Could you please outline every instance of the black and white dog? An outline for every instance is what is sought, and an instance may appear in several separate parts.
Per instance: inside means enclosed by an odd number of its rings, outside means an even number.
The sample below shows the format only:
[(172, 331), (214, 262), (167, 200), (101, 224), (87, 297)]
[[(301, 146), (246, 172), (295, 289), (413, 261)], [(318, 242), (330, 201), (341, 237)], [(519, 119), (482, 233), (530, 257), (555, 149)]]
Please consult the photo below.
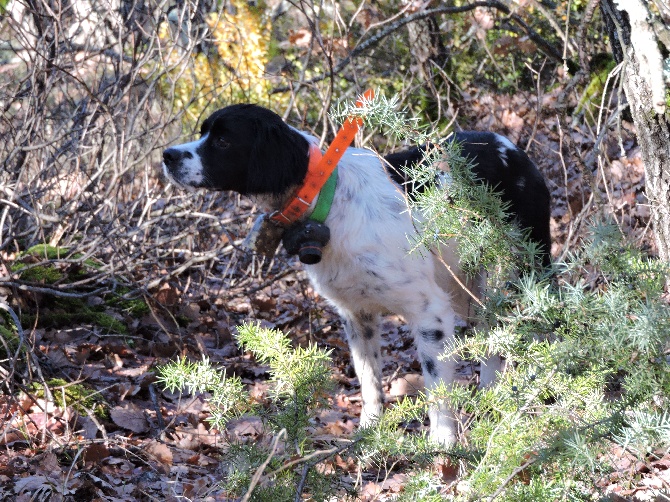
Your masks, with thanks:
[[(315, 289), (335, 305), (343, 319), (355, 370), (360, 382), (363, 404), (360, 424), (364, 426), (372, 423), (381, 414), (383, 402), (379, 317), (390, 311), (402, 316), (409, 325), (417, 347), (428, 391), (441, 382), (449, 384), (454, 380), (455, 360), (439, 358), (445, 343), (453, 339), (457, 316), (467, 317), (469, 297), (432, 253), (410, 252), (415, 231), (403, 189), (399, 184), (402, 165), (422, 159), (419, 148), (391, 155), (385, 159), (396, 169), (388, 169), (380, 158), (369, 150), (348, 148), (338, 165), (338, 180), (330, 212), (325, 222), (330, 230), (330, 243), (324, 248), (321, 262), (305, 267)], [(255, 105), (237, 104), (216, 111), (202, 124), (200, 140), (165, 149), (163, 169), (168, 178), (178, 186), (233, 191), (253, 197), (268, 212), (282, 209), (306, 176), (310, 146), (318, 143), (316, 138), (288, 126), (274, 112)], [(525, 153), (504, 137), (491, 133), (464, 132), (456, 134), (456, 140), (462, 143), (462, 153), (476, 162), (474, 169), (476, 176), (499, 190), (503, 199), (509, 202), (514, 217), (543, 248), (548, 262), (550, 249), (549, 218), (549, 193), (541, 174)], [(456, 442), (457, 430), (454, 413), (445, 405), (435, 405), (429, 411), (432, 438), (446, 445)], [(481, 381), (485, 384), (493, 381), (500, 358), (496, 357), (482, 367)], [(453, 271), (458, 269), (458, 259), (453, 250), (446, 247), (439, 251)]]

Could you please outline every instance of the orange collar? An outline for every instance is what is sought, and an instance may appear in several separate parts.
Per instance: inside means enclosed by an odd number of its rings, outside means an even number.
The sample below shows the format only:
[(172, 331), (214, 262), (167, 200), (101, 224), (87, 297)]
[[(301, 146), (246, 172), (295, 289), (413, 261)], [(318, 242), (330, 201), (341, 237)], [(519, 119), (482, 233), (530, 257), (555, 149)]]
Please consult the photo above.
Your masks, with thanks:
[(274, 213), (270, 216), (271, 220), (279, 225), (288, 227), (300, 219), (307, 211), (323, 185), (330, 175), (321, 167), (323, 156), (317, 145), (311, 145), (309, 155), (309, 163), (306, 175), (303, 184), (299, 187), (294, 195), (283, 209)]
[[(320, 149), (315, 145), (310, 146), (308, 170), (302, 186), (298, 188), (295, 194), (283, 209), (272, 214), (270, 218), (273, 222), (283, 227), (287, 227), (298, 221), (305, 214), (336, 167), (343, 154), (350, 145), (363, 122), (361, 117), (350, 116), (344, 122), (327, 151), (322, 155)], [(365, 102), (371, 100), (374, 96), (374, 92), (368, 89), (356, 103), (356, 107), (362, 107)]]

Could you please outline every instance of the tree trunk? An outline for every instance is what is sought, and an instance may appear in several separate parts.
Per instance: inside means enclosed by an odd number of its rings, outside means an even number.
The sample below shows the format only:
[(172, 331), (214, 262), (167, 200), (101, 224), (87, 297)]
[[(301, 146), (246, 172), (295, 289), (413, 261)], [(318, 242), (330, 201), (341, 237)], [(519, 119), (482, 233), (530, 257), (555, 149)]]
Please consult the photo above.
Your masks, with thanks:
[[(412, 22), (407, 25), (409, 46), (412, 55), (425, 82), (429, 87), (435, 93), (433, 82), (434, 69), (433, 64), (442, 68), (447, 58), (447, 52), (442, 40), (437, 16), (433, 15)], [(431, 8), (430, 2), (415, 0), (409, 0), (405, 2), (408, 6), (408, 13), (411, 14)]]
[(667, 89), (664, 72), (664, 63), (660, 48), (662, 43), (670, 50), (670, 33), (667, 22), (653, 16), (649, 10), (647, 0), (601, 0), (601, 9), (607, 26), (616, 62), (622, 63), (623, 86), (636, 129), (646, 175), (646, 194), (651, 206), (653, 228), (660, 259), (670, 263), (670, 114), (666, 102)]

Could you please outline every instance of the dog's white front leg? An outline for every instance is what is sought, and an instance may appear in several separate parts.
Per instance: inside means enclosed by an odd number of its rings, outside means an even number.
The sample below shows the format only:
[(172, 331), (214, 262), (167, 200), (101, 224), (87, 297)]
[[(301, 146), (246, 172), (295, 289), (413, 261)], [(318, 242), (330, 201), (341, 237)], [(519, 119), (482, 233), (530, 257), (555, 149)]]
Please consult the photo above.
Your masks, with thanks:
[(361, 386), (362, 406), (360, 421), (360, 426), (365, 427), (374, 423), (382, 413), (384, 398), (382, 388), (382, 370), (379, 325), (379, 314), (360, 311), (355, 313), (343, 313), (345, 328), (348, 339), (353, 365)]
[(504, 362), (501, 356), (497, 354), (491, 355), (481, 362), (480, 371), (480, 382), (479, 384), (480, 388), (490, 388), (495, 384), (498, 378), (498, 375), (502, 373), (504, 368)]
[(432, 390), (443, 383), (449, 386), (455, 381), (456, 362), (453, 357), (444, 358), (445, 343), (449, 344), (453, 343), (454, 336), (455, 314), (451, 309), (448, 296), (436, 287), (431, 293), (422, 293), (423, 303), (420, 309), (420, 315), (407, 320), (411, 325), (420, 360), (422, 367), (428, 399), (436, 401), (429, 406), (428, 412), (430, 423), (430, 437), (445, 446), (451, 446), (456, 442), (458, 433), (458, 424), (455, 414), (444, 400), (438, 400)]

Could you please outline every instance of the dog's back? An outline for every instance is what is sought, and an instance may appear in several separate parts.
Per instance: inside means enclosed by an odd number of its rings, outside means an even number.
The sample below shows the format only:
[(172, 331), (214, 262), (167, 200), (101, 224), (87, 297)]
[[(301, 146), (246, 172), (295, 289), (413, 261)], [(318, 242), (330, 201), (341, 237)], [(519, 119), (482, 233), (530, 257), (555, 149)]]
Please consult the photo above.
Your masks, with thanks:
[[(522, 229), (528, 229), (530, 239), (542, 247), (542, 263), (546, 268), (550, 263), (551, 241), (549, 224), (550, 214), (550, 194), (542, 175), (526, 153), (503, 136), (489, 132), (463, 131), (451, 135), (447, 141), (455, 141), (460, 145), (461, 155), (472, 162), (472, 170), (477, 180), (490, 186), (498, 192), (503, 202), (509, 203), (509, 213), (518, 223)], [(421, 146), (390, 154), (385, 157), (390, 166), (389, 172), (396, 183), (407, 186), (410, 191), (415, 188), (404, 172), (405, 168), (422, 161), (426, 147)]]

